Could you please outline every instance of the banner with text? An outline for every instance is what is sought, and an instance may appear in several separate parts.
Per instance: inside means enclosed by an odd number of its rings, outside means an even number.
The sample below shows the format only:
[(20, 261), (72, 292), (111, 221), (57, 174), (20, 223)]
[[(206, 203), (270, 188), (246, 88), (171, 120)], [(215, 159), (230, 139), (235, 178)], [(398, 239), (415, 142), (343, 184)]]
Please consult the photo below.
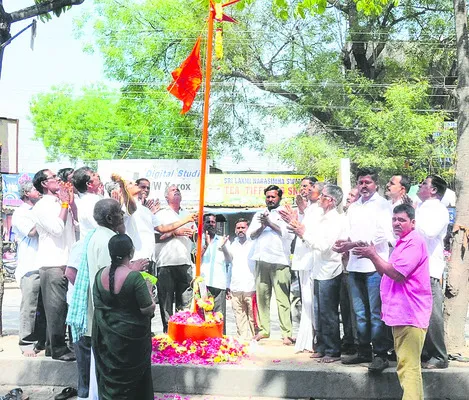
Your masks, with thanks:
[(302, 175), (272, 174), (210, 174), (207, 178), (206, 198), (205, 202), (207, 206), (242, 207), (260, 207), (265, 206), (265, 200), (264, 189), (270, 185), (278, 185), (284, 192), (282, 204), (292, 203), (299, 192)]
[(196, 207), (198, 203), (200, 175), (200, 160), (157, 160), (145, 159), (143, 160), (102, 160), (98, 161), (98, 172), (103, 183), (110, 181), (112, 172), (118, 174), (128, 180), (136, 180), (140, 178), (147, 178), (150, 182), (150, 193), (149, 198), (160, 200), (162, 206), (166, 206), (164, 194), (166, 188), (173, 184), (178, 185), (182, 195), (182, 203), (184, 207)]

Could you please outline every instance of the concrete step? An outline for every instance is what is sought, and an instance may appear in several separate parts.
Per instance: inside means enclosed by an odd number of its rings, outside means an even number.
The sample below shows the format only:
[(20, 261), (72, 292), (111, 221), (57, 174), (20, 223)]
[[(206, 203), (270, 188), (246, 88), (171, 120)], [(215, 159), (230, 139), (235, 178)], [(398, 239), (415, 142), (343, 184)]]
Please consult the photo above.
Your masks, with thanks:
[[(152, 365), (154, 390), (159, 393), (177, 394), (181, 400), (186, 396), (215, 396), (215, 398), (266, 398), (301, 399), (305, 398), (322, 399), (400, 399), (402, 394), (395, 371), (395, 362), (379, 376), (369, 375), (366, 364), (348, 367), (337, 362), (327, 365), (318, 364), (315, 360), (310, 359), (308, 353), (295, 353), (293, 347), (283, 346), (279, 339), (268, 339), (260, 342), (250, 357), (235, 365), (218, 365), (208, 366), (186, 365)], [(42, 352), (35, 358), (24, 358), (18, 349), (16, 336), (0, 337), (0, 345), (4, 350), (0, 355), (0, 385), (8, 385), (12, 387), (42, 386), (57, 387), (76, 386), (77, 377), (77, 363), (56, 361), (45, 357)], [(453, 362), (447, 370), (424, 370), (423, 375), (426, 399), (468, 399), (469, 377), (469, 364)]]

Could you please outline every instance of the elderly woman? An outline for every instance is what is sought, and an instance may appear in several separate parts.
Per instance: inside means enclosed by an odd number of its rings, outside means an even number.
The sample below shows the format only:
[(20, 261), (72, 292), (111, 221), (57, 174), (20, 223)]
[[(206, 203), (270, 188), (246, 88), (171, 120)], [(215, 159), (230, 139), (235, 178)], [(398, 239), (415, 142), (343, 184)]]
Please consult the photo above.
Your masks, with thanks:
[(316, 341), (314, 352), (311, 357), (323, 363), (340, 362), (341, 346), (339, 324), (339, 307), (342, 267), (341, 255), (333, 251), (332, 248), (337, 240), (345, 237), (345, 221), (343, 215), (338, 213), (337, 208), (342, 201), (343, 193), (340, 187), (328, 183), (322, 190), (319, 200), (319, 207), (323, 210), (323, 214), (317, 219), (314, 226), (306, 226), (294, 220), (290, 225), (290, 229), (312, 250), (313, 260), (312, 279), (314, 279), (314, 313)]
[(155, 310), (155, 306), (146, 283), (140, 273), (136, 270), (146, 266), (138, 262), (130, 263), (134, 253), (134, 247), (131, 238), (124, 234), (119, 234), (112, 237), (109, 242), (109, 251), (111, 258), (111, 266), (102, 269), (97, 273), (93, 293), (94, 305), (95, 309), (94, 314), (92, 336), (92, 346), (95, 356), (99, 398), (103, 400), (153, 400), (154, 396), (153, 391), (151, 369), (151, 319)]

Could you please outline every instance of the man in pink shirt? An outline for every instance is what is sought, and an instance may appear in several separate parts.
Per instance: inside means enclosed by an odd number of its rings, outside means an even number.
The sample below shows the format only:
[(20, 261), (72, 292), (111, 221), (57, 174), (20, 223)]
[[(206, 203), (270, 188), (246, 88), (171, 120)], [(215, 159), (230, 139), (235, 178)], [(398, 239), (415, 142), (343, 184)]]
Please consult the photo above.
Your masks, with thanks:
[(432, 309), (432, 297), (428, 259), (428, 253), (424, 239), (414, 230), (415, 224), (415, 212), (412, 206), (406, 204), (402, 204), (394, 208), (392, 222), (394, 234), (399, 237), (388, 262), (384, 261), (376, 252), (373, 245), (362, 243), (352, 251), (359, 257), (370, 259), (379, 273), (383, 275), (380, 288), (382, 304), (382, 318), (386, 325), (393, 327), (394, 345), (397, 357), (397, 372), (400, 384), (404, 392), (402, 399), (416, 400), (424, 398), (420, 359)]

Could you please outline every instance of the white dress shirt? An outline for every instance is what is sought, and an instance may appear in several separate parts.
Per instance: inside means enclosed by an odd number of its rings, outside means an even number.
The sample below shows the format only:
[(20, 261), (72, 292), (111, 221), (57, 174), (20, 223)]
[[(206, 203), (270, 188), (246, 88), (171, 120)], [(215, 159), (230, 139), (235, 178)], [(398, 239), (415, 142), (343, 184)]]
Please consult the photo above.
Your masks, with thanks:
[[(177, 236), (163, 242), (156, 243), (155, 250), (157, 267), (186, 265), (192, 265), (191, 254), (193, 243), (187, 236)], [(181, 208), (178, 213), (169, 207), (156, 213), (155, 218), (156, 226), (167, 225), (176, 222), (185, 217), (189, 214), (186, 210)], [(191, 227), (196, 224), (192, 222), (184, 225), (184, 227), (192, 228)]]
[[(296, 238), (295, 247), (292, 262), (292, 270), (311, 270), (313, 267), (313, 253), (311, 247), (307, 245), (307, 243), (299, 238)], [(318, 222), (323, 214), (323, 210), (319, 207), (317, 203), (313, 203), (306, 208), (301, 223), (305, 225), (305, 234), (306, 236), (308, 231), (311, 232), (317, 229)]]
[(91, 193), (85, 192), (75, 196), (75, 200), (77, 208), (78, 214), (78, 218), (80, 233), (80, 239), (84, 239), (88, 233), (90, 231), (96, 228), (98, 225), (93, 215), (94, 213), (94, 208), (97, 202), (102, 199), (99, 195)]
[(312, 251), (313, 268), (312, 275), (313, 279), (322, 280), (328, 280), (334, 278), (342, 273), (342, 255), (332, 250), (333, 246), (338, 239), (347, 239), (346, 230), (347, 232), (346, 223), (347, 223), (345, 215), (338, 213), (335, 208), (324, 214), (320, 215), (314, 227), (307, 227), (303, 236), (303, 241)]
[(280, 228), (281, 233), (279, 234), (269, 227), (265, 227), (261, 234), (254, 241), (254, 248), (252, 256), (252, 260), (257, 261), (261, 261), (273, 264), (290, 265), (291, 243), (293, 239), (293, 234), (287, 231), (287, 225), (280, 216), (279, 211), (284, 207), (279, 207), (269, 211), (266, 209), (255, 214), (250, 225), (247, 232), (247, 236), (250, 237), (252, 233), (258, 230), (262, 226), (259, 220), (259, 216), (267, 211), (269, 220)]
[(445, 268), (444, 251), (443, 241), (447, 233), (447, 227), (449, 223), (449, 214), (447, 209), (441, 201), (437, 199), (430, 199), (418, 204), (416, 211), (416, 229), (424, 239), (426, 243), (429, 256), (429, 260), (430, 276), (434, 278), (441, 279)]
[(232, 261), (229, 268), (228, 277), (229, 284), (228, 287), (233, 292), (255, 292), (255, 262), (250, 259), (253, 246), (253, 241), (247, 238), (243, 244), (240, 243), (238, 238), (235, 238), (230, 247), (230, 252), (232, 255)]
[(16, 282), (20, 282), (21, 278), (27, 273), (38, 269), (36, 262), (36, 256), (38, 248), (38, 235), (32, 236), (33, 237), (28, 236), (29, 232), (34, 228), (36, 224), (31, 205), (23, 203), (14, 211), (12, 218), (12, 230), (15, 235), (15, 239), (17, 243), (17, 267), (15, 273)]
[[(377, 252), (380, 257), (387, 261), (389, 257), (389, 247), (388, 242), (393, 242), (394, 238), (392, 228), (392, 212), (390, 204), (376, 192), (368, 201), (364, 202), (362, 196), (355, 202), (351, 204), (347, 212), (348, 226), (348, 236), (352, 242), (360, 240), (369, 243), (374, 243)], [(369, 259), (364, 258), (360, 259), (351, 252), (347, 268), (351, 272), (361, 272), (365, 273), (377, 271)]]
[(155, 228), (157, 224), (156, 216), (146, 207), (137, 201), (137, 209), (131, 216), (127, 212), (124, 216), (124, 222), (126, 230), (126, 234), (132, 239), (135, 250), (133, 260), (145, 258), (152, 260), (156, 259), (154, 255), (155, 249)]
[(75, 241), (75, 232), (71, 213), (69, 208), (67, 215), (66, 223), (59, 217), (61, 210), (61, 201), (56, 197), (52, 195), (44, 195), (42, 199), (37, 202), (33, 209), (36, 221), (36, 226), (39, 236), (39, 242), (36, 263), (38, 267), (62, 266), (66, 266), (71, 247)]

